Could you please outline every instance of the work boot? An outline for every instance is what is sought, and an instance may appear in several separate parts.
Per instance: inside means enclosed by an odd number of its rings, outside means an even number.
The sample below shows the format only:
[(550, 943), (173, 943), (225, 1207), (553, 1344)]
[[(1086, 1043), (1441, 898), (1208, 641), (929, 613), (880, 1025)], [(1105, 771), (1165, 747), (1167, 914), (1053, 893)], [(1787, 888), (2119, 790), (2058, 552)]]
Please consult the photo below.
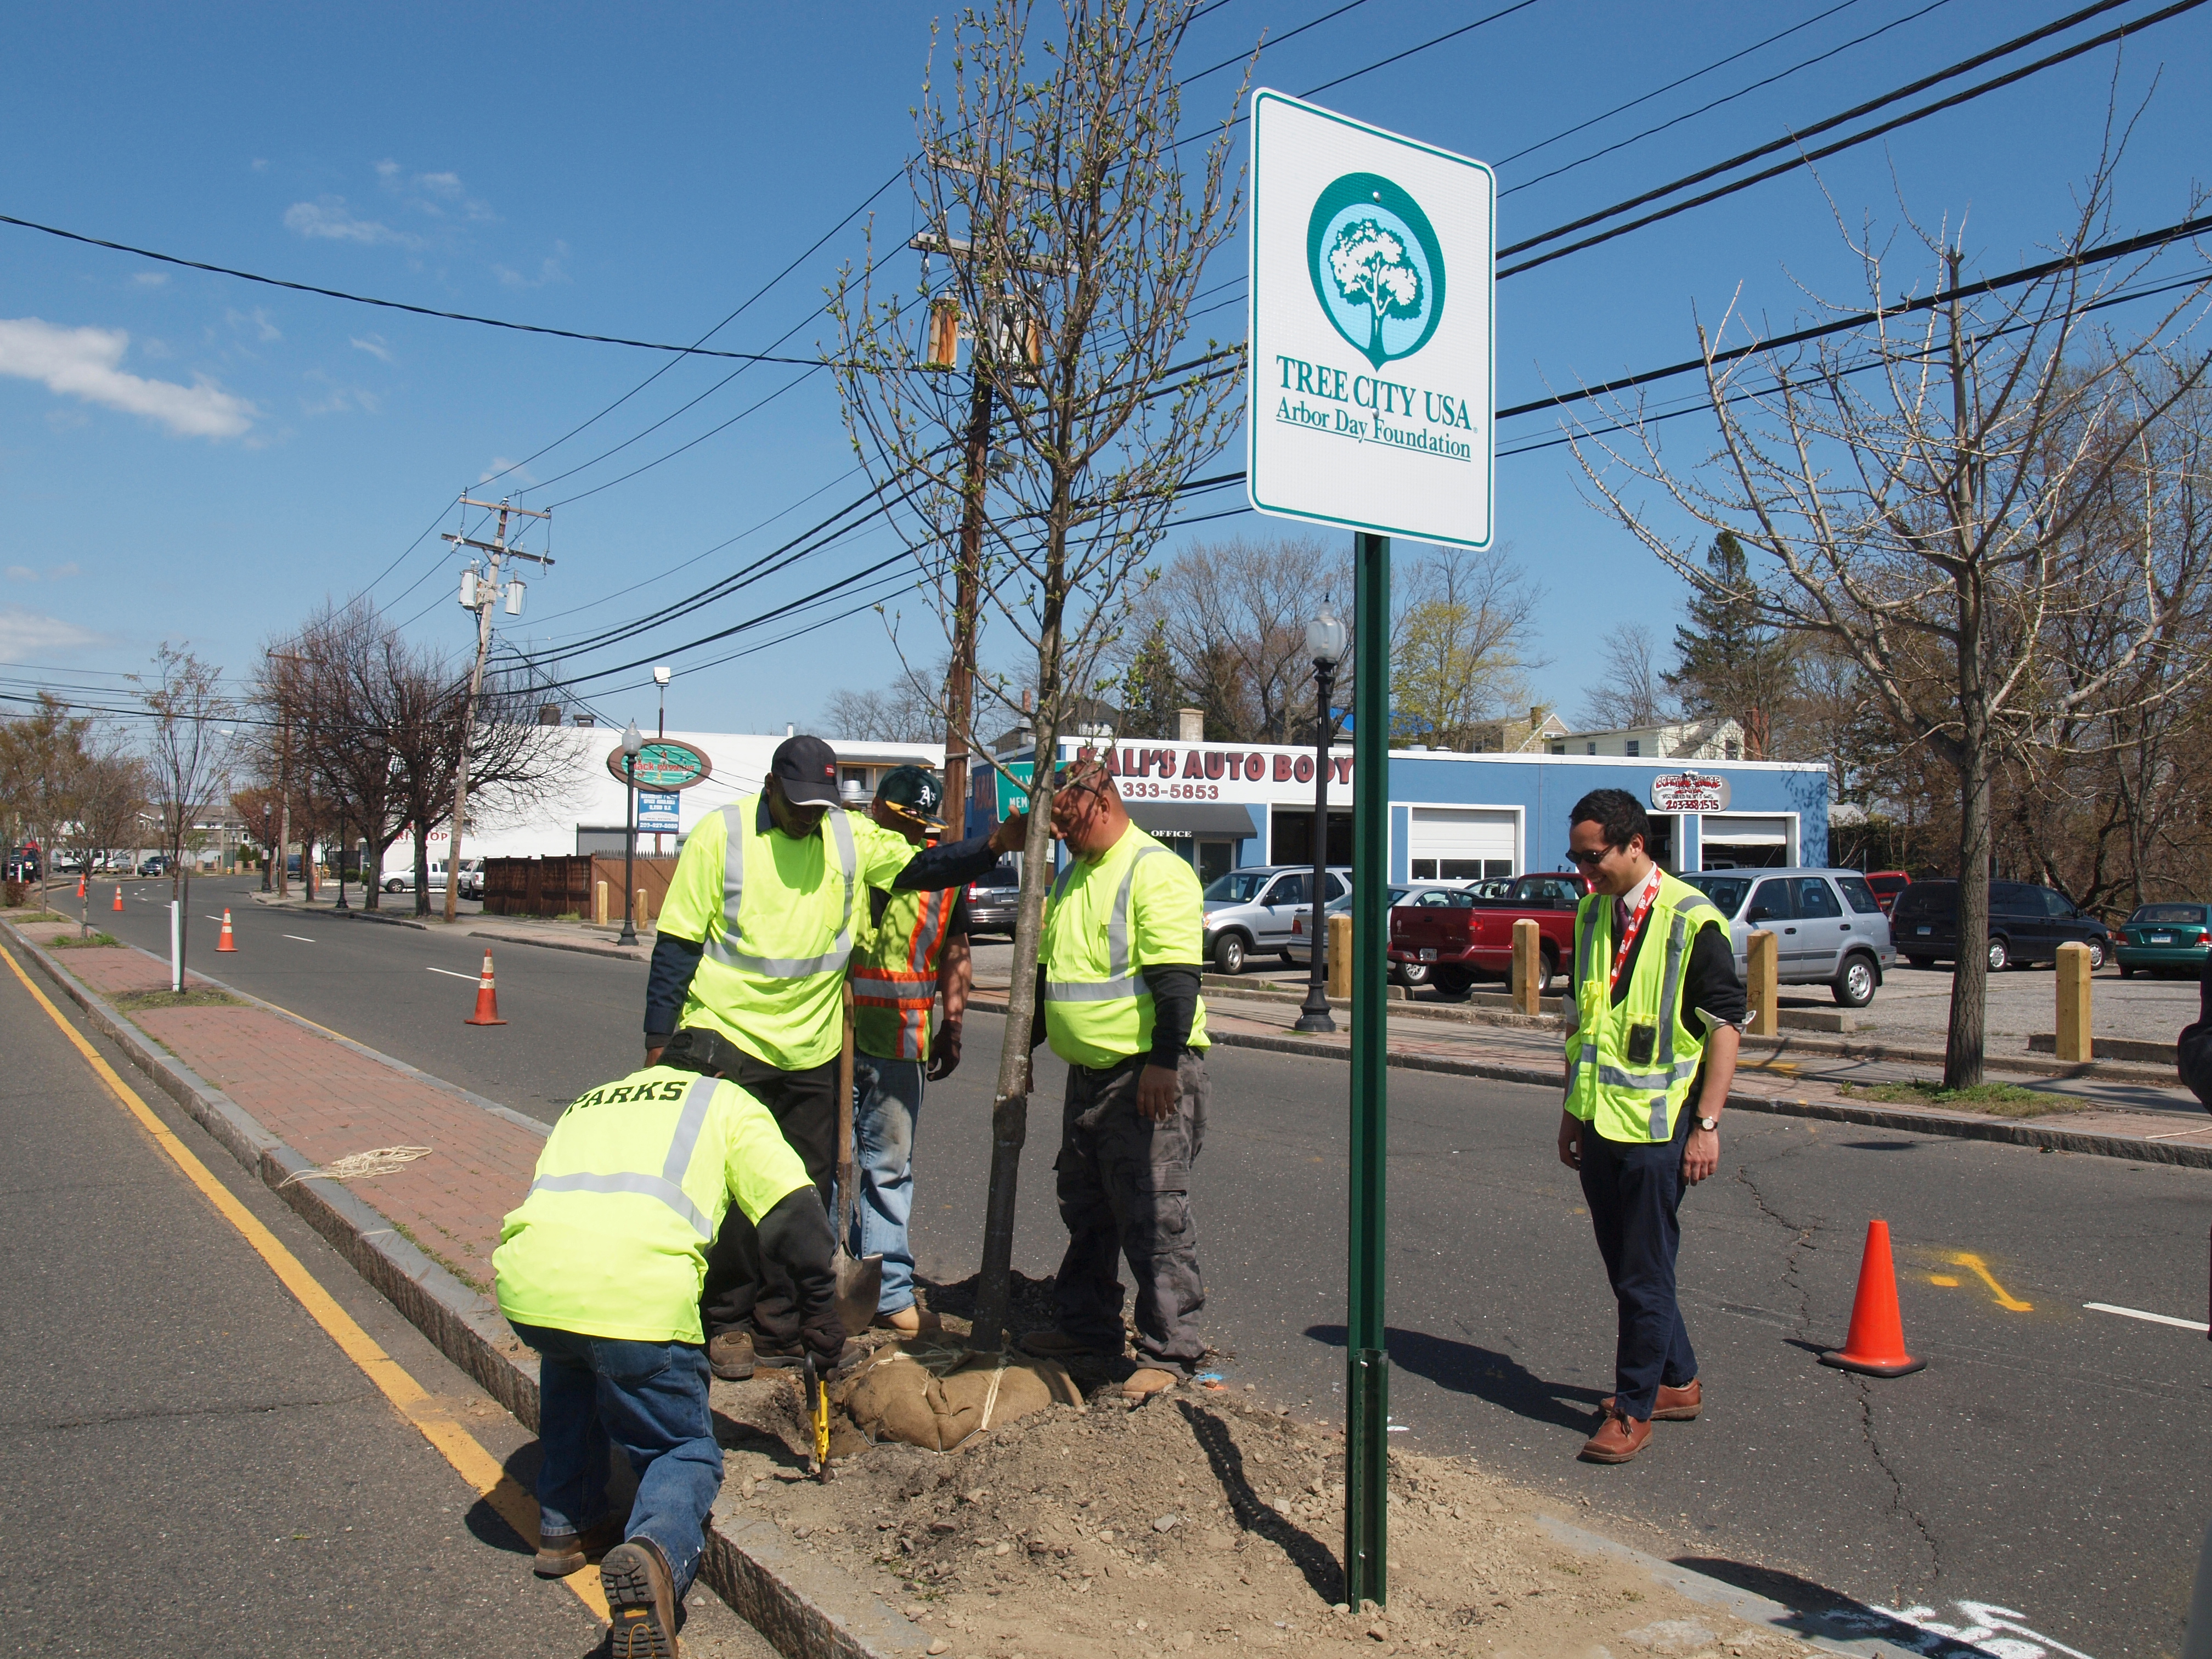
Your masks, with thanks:
[(911, 1304), (905, 1307), (888, 1313), (879, 1313), (872, 1322), (873, 1328), (890, 1330), (903, 1337), (911, 1337), (925, 1333), (935, 1333), (942, 1330), (942, 1322), (938, 1315)]
[(549, 1578), (562, 1577), (579, 1571), (592, 1558), (600, 1556), (623, 1540), (622, 1522), (609, 1516), (578, 1534), (574, 1532), (542, 1533), (532, 1570), (538, 1577)]
[(708, 1344), (708, 1356), (713, 1373), (717, 1378), (728, 1381), (741, 1381), (750, 1379), (754, 1373), (757, 1358), (752, 1333), (739, 1329), (722, 1332), (714, 1336)]
[(1119, 1349), (1109, 1349), (1081, 1340), (1057, 1329), (1048, 1328), (1031, 1332), (1018, 1339), (1016, 1346), (1033, 1357), (1061, 1360), (1119, 1357)]
[(613, 1659), (674, 1659), (678, 1653), (672, 1577), (657, 1547), (644, 1537), (627, 1540), (610, 1551), (600, 1565), (601, 1579), (611, 1623), (610, 1650)]
[[(795, 1340), (787, 1346), (755, 1335), (752, 1341), (752, 1357), (757, 1366), (775, 1369), (798, 1368), (803, 1365), (807, 1352), (803, 1344)], [(827, 1369), (830, 1376), (842, 1376), (864, 1357), (865, 1352), (855, 1339), (848, 1337), (835, 1364)]]
[(1173, 1373), (1159, 1368), (1146, 1367), (1136, 1370), (1121, 1383), (1120, 1398), (1133, 1407), (1142, 1403), (1155, 1395), (1172, 1389), (1180, 1379)]
[[(1661, 1385), (1657, 1390), (1651, 1421), (1687, 1421), (1696, 1419), (1702, 1409), (1701, 1383), (1698, 1379), (1679, 1388)], [(1599, 1403), (1600, 1415), (1609, 1415), (1614, 1411), (1614, 1396), (1607, 1396)]]
[(1608, 1412), (1598, 1430), (1583, 1446), (1579, 1454), (1581, 1460), (1604, 1464), (1622, 1464), (1632, 1460), (1644, 1447), (1651, 1434), (1650, 1420), (1632, 1419), (1616, 1411)]

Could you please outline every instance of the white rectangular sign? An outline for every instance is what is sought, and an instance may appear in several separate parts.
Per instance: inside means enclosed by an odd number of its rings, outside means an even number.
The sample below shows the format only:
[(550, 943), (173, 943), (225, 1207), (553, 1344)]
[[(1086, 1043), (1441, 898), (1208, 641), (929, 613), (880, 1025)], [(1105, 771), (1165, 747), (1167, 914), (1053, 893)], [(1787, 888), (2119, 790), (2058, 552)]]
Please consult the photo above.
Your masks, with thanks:
[(1247, 494), (1257, 511), (1428, 542), (1485, 547), (1493, 539), (1492, 431), (1496, 184), (1489, 167), (1264, 89), (1253, 99)]
[(680, 799), (678, 795), (641, 792), (636, 798), (636, 827), (641, 833), (676, 833), (680, 831)]

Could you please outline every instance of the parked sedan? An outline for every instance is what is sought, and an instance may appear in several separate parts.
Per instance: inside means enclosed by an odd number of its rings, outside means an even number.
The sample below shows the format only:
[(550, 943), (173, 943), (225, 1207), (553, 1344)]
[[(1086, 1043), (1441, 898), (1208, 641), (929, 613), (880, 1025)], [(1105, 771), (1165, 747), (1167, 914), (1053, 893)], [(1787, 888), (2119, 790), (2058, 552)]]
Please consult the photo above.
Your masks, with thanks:
[(2208, 954), (2212, 954), (2207, 938), (2212, 935), (2212, 906), (2191, 902), (2160, 902), (2139, 906), (2123, 925), (2116, 951), (2121, 976), (2129, 978), (2140, 969), (2156, 977), (2178, 973), (2197, 978), (2204, 972)]
[(1019, 900), (1019, 878), (1012, 863), (1001, 863), (969, 884), (966, 892), (967, 921), (970, 936), (990, 933), (1012, 938), (1015, 929)]
[(168, 872), (170, 860), (165, 854), (155, 854), (148, 857), (139, 863), (137, 872), (140, 877), (158, 877)]

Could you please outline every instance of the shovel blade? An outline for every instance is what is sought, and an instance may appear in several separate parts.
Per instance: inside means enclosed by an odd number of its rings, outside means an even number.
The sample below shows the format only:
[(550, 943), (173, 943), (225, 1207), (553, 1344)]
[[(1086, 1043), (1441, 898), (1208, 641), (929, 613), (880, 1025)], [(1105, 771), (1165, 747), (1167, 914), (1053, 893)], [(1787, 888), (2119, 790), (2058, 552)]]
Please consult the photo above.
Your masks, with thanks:
[(849, 1337), (866, 1330), (876, 1316), (880, 1294), (883, 1258), (879, 1254), (856, 1259), (847, 1254), (841, 1245), (834, 1254), (835, 1301), (838, 1315)]

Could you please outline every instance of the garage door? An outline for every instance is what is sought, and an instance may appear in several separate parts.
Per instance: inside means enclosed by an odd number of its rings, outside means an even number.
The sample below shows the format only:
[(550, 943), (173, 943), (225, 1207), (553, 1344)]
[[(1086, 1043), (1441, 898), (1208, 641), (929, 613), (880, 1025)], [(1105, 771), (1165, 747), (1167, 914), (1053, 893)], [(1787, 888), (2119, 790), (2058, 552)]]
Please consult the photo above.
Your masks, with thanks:
[(1517, 814), (1508, 809), (1426, 807), (1412, 807), (1408, 836), (1409, 876), (1415, 880), (1450, 880), (1511, 876), (1518, 872)]
[(1700, 861), (1705, 869), (1780, 867), (1792, 863), (1794, 820), (1789, 817), (1731, 814), (1705, 814), (1700, 817)]

